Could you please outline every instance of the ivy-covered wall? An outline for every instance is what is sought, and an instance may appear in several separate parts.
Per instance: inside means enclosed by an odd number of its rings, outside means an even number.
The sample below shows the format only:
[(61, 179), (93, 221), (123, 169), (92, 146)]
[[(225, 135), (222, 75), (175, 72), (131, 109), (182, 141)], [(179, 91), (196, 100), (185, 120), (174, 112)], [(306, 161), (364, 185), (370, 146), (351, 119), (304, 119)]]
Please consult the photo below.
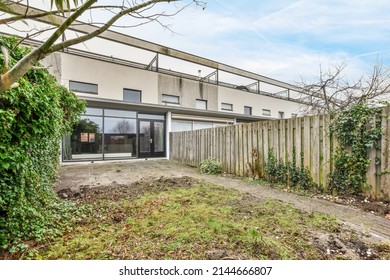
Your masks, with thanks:
[[(72, 126), (78, 119), (79, 114), (85, 110), (85, 104), (65, 88), (57, 85), (55, 78), (39, 64), (36, 69), (30, 70), (24, 77), (19, 80), (19, 85), (10, 90), (0, 94), (0, 247), (5, 248), (17, 243), (19, 239), (43, 239), (60, 233), (60, 224), (62, 215), (67, 211), (65, 203), (59, 201), (53, 191), (52, 187), (56, 180), (59, 163), (60, 143), (61, 138)], [(0, 45), (6, 48), (9, 52), (9, 68), (29, 52), (28, 48), (17, 46), (17, 38), (0, 37)], [(0, 54), (0, 72), (4, 69), (4, 56)]]

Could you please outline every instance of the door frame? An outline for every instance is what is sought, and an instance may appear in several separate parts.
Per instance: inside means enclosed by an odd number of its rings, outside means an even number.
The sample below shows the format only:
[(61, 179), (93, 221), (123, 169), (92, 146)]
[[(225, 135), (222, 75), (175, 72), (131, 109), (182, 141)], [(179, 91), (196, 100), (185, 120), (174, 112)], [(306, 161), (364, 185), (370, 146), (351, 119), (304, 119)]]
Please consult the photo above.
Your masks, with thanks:
[[(138, 130), (137, 133), (138, 137), (137, 141), (138, 145), (138, 157), (141, 158), (146, 158), (165, 157), (166, 155), (166, 124), (165, 120), (149, 119), (138, 119), (137, 122), (137, 126)], [(150, 152), (141, 152), (141, 138), (140, 127), (141, 129), (140, 123), (142, 122), (149, 122), (150, 126), (150, 135), (151, 139), (153, 139), (152, 143), (150, 143)], [(161, 152), (155, 152), (154, 149), (154, 140), (155, 142), (154, 133), (154, 123), (157, 123), (155, 122), (161, 123), (163, 124), (164, 134), (162, 138), (163, 144), (163, 151)]]

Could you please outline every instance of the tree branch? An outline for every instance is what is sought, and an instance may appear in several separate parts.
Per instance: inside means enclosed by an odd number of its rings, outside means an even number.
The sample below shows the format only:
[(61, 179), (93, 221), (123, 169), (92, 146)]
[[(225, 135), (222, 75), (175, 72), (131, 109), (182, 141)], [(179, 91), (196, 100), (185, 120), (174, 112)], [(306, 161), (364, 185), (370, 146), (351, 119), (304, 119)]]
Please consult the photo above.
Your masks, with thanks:
[(7, 90), (11, 85), (19, 80), (35, 63), (43, 58), (48, 54), (51, 47), (54, 43), (65, 31), (81, 14), (98, 0), (87, 0), (80, 8), (67, 18), (49, 38), (38, 48), (31, 52), (22, 59), (17, 62), (12, 68), (1, 76), (0, 83), (0, 92)]
[(153, 4), (163, 2), (175, 2), (179, 0), (151, 0), (127, 9), (125, 9), (118, 13), (114, 16), (101, 27), (90, 33), (79, 37), (62, 42), (52, 46), (49, 51), (52, 52), (58, 51), (73, 45), (84, 42), (99, 35), (110, 28), (117, 20), (126, 15)]
[[(57, 14), (61, 12), (60, 6), (57, 11), (47, 12), (39, 12), (39, 10), (33, 9), (30, 11), (28, 6), (18, 4), (14, 1), (9, 1), (5, 0), (6, 4), (0, 0), (0, 10), (17, 16), (6, 19), (5, 21), (20, 20), (30, 17), (31, 19), (46, 18), (50, 21), (51, 25), (58, 26), (56, 29), (45, 42), (20, 60), (10, 69), (1, 75), (0, 84), (0, 93), (5, 91), (29, 70), (40, 60), (49, 54), (63, 49), (76, 44), (81, 43), (98, 36), (111, 27), (117, 20), (126, 15), (134, 16), (135, 12), (140, 17), (140, 11), (145, 11), (157, 3), (167, 2), (168, 3), (182, 1), (180, 0), (151, 0), (139, 3), (135, 0), (127, 1), (131, 7), (125, 7), (125, 1), (122, 1), (122, 6), (93, 6), (98, 0), (87, 0), (77, 8), (73, 9), (71, 14), (65, 20)], [(76, 23), (80, 23), (76, 21), (85, 11), (100, 8), (108, 8), (115, 9), (121, 9), (116, 14), (100, 27), (89, 33), (81, 35), (80, 37), (56, 43), (59, 38), (70, 28)], [(145, 16), (146, 19), (159, 22), (158, 18), (166, 14), (163, 13), (159, 14), (155, 14), (149, 17)], [(204, 1), (191, 0), (191, 3), (205, 7)], [(175, 15), (190, 4), (188, 4), (171, 15)]]
[[(25, 13), (21, 15), (17, 15), (10, 17), (2, 19), (0, 19), (0, 25), (3, 24), (8, 24), (16, 21), (28, 19), (32, 19), (32, 20), (41, 18), (46, 16), (55, 15), (60, 15), (62, 11), (58, 10), (52, 11), (48, 11), (37, 14), (28, 14), (27, 12), (27, 8)], [(116, 6), (104, 5), (101, 5), (97, 6), (93, 6), (86, 10), (106, 9), (122, 9), (126, 7), (122, 6)], [(69, 12), (74, 12), (79, 8), (74, 8), (69, 10)], [(2, 11), (2, 9), (0, 6), (0, 11)]]
[(9, 61), (9, 54), (7, 49), (3, 46), (1, 46), (1, 50), (4, 58), (3, 67), (3, 74), (7, 72), (8, 71)]

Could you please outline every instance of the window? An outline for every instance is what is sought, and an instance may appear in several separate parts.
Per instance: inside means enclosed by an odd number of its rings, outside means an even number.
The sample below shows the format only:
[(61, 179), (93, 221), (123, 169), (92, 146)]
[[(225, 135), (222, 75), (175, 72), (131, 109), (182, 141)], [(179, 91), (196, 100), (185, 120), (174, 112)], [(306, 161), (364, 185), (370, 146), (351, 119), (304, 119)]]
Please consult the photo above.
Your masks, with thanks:
[(150, 114), (138, 113), (138, 118), (140, 119), (144, 119), (161, 120), (165, 120), (165, 115), (160, 115)]
[(102, 116), (103, 114), (103, 109), (99, 108), (97, 108), (87, 107), (86, 110), (85, 115), (89, 115)]
[(98, 85), (96, 84), (87, 83), (74, 81), (69, 81), (69, 90), (77, 92), (94, 94), (98, 94)]
[(252, 107), (246, 106), (244, 106), (244, 114), (247, 115), (252, 115)]
[(137, 90), (129, 89), (123, 89), (123, 100), (126, 101), (136, 103), (141, 103), (141, 91)]
[(221, 110), (232, 111), (233, 111), (233, 105), (228, 103), (221, 103)]
[(136, 116), (136, 112), (132, 111), (122, 110), (117, 110), (105, 109), (104, 112), (105, 116), (118, 117), (126, 117), (135, 118)]
[(271, 110), (267, 109), (262, 109), (262, 115), (267, 116), (271, 116)]
[(292, 113), (291, 116), (292, 118), (296, 118), (297, 116), (297, 114)]
[(162, 94), (162, 101), (163, 103), (176, 104), (180, 104), (180, 101), (179, 96), (164, 94)]
[(193, 129), (193, 121), (181, 120), (172, 120), (171, 127), (172, 132), (188, 131), (192, 131)]
[(279, 111), (278, 115), (279, 113), (279, 119), (284, 119), (284, 112), (280, 111)]
[(207, 100), (196, 99), (196, 109), (207, 110)]

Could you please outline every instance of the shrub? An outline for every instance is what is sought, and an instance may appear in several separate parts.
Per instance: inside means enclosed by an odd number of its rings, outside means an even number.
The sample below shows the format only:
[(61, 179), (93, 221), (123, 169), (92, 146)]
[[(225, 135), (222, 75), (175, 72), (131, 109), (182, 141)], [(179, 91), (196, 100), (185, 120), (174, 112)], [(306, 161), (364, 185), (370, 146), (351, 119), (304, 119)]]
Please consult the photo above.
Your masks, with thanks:
[(199, 169), (200, 173), (215, 174), (222, 173), (223, 169), (221, 163), (218, 162), (217, 159), (213, 158), (209, 158), (205, 160), (203, 160), (200, 164)]
[[(41, 240), (60, 233), (60, 222), (70, 205), (59, 201), (52, 188), (57, 176), (60, 151), (60, 138), (71, 128), (85, 108), (85, 103), (78, 100), (76, 96), (65, 88), (57, 85), (55, 78), (45, 69), (31, 70), (19, 80), (19, 86), (4, 92), (0, 94), (0, 248), (7, 248), (13, 243), (28, 239)], [(16, 47), (18, 40), (10, 37), (0, 37), (0, 45), (10, 50), (9, 59), (10, 67), (28, 53), (30, 49), (23, 47)], [(0, 54), (0, 71), (2, 71), (4, 57)]]
[(313, 181), (308, 170), (304, 168), (303, 158), (303, 154), (301, 154), (301, 167), (297, 167), (296, 156), (296, 150), (293, 146), (292, 158), (292, 162), (285, 163), (281, 160), (277, 160), (275, 155), (273, 149), (268, 150), (268, 159), (265, 168), (265, 170), (269, 180), (274, 183), (278, 183), (288, 185), (292, 187), (297, 187), (301, 189), (307, 190), (311, 188), (319, 188)]

